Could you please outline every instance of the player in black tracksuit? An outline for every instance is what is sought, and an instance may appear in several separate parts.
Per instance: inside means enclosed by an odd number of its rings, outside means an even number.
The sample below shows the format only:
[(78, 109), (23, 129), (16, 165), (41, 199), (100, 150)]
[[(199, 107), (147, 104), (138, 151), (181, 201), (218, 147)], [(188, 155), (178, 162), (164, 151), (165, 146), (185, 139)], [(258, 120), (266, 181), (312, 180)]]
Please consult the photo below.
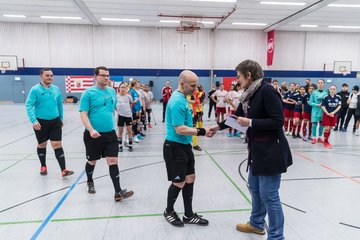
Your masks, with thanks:
[[(338, 119), (336, 127), (335, 126), (334, 131), (336, 131), (339, 129), (341, 132), (345, 121), (345, 117), (348, 109), (348, 105), (347, 102), (350, 94), (348, 91), (348, 86), (345, 82), (343, 85), (342, 83), (342, 91), (338, 92), (337, 95), (339, 95), (341, 98), (341, 108), (339, 112), (338, 113)], [(340, 123), (340, 128), (339, 126)]]

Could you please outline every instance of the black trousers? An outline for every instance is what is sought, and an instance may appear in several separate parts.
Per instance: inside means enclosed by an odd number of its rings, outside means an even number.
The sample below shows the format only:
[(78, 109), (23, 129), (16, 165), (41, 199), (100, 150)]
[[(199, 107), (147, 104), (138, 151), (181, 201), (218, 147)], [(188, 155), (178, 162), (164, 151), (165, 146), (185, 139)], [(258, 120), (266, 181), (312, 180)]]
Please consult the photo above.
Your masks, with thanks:
[(354, 123), (353, 130), (355, 130), (355, 126), (356, 122), (355, 117), (355, 109), (349, 108), (347, 112), (346, 118), (344, 126), (345, 129), (347, 129), (347, 128), (352, 116), (354, 117)]
[(165, 114), (166, 110), (167, 102), (163, 102), (163, 123), (165, 120)]
[(212, 101), (210, 101), (209, 104), (208, 118), (210, 118), (212, 110), (212, 108), (214, 108), (215, 116), (216, 118), (216, 103)]
[(345, 121), (346, 114), (348, 110), (348, 108), (346, 107), (342, 108), (341, 109), (338, 113), (338, 119), (336, 128), (338, 128), (342, 129), (343, 126)]

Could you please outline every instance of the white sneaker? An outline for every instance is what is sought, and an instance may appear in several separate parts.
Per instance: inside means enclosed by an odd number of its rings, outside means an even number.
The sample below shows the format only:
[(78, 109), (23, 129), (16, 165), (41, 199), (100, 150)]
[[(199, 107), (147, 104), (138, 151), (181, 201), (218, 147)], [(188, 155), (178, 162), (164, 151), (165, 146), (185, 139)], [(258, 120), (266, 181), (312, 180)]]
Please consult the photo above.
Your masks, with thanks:
[(355, 135), (358, 136), (360, 135), (359, 129), (358, 129), (355, 131)]
[(137, 136), (134, 136), (133, 139), (135, 143), (139, 143), (140, 142)]
[(245, 134), (241, 133), (240, 136), (241, 139), (244, 139), (245, 138)]

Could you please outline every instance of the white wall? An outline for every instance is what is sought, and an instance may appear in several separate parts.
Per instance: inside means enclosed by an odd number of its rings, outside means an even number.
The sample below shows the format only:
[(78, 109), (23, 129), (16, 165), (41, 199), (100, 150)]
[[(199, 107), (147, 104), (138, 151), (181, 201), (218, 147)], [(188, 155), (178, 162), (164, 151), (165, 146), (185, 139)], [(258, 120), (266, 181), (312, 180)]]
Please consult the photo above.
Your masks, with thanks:
[(265, 67), (266, 59), (266, 33), (254, 30), (218, 30), (214, 32), (204, 29), (191, 34), (184, 34), (178, 33), (172, 28), (159, 28), (108, 26), (41, 24), (12, 23), (0, 22), (0, 55), (16, 55), (20, 58), (24, 58), (27, 67), (61, 67), (92, 68), (98, 65), (103, 65), (113, 68), (154, 68), (167, 69), (172, 68), (213, 69), (234, 69), (239, 62), (246, 59), (253, 59), (260, 62), (264, 69), (275, 70), (322, 70), (325, 62), (342, 61), (352, 61), (353, 70), (360, 70), (360, 33), (293, 32), (279, 31), (275, 32), (275, 47), (274, 64), (270, 67)]

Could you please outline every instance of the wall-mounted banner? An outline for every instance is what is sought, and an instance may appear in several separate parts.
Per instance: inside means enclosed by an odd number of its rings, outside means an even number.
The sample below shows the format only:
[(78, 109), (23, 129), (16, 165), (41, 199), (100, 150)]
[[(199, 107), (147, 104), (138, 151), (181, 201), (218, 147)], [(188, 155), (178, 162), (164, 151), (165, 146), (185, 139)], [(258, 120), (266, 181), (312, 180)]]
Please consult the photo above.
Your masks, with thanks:
[(94, 85), (94, 81), (93, 76), (65, 76), (66, 92), (69, 93), (82, 93), (86, 89)]
[(267, 66), (271, 66), (273, 63), (274, 47), (275, 43), (274, 45), (274, 30), (273, 30), (269, 32), (268, 31), (267, 42)]
[(224, 90), (225, 89), (227, 91), (229, 91), (230, 87), (233, 84), (234, 85), (238, 84), (236, 83), (238, 82), (236, 77), (223, 77)]

